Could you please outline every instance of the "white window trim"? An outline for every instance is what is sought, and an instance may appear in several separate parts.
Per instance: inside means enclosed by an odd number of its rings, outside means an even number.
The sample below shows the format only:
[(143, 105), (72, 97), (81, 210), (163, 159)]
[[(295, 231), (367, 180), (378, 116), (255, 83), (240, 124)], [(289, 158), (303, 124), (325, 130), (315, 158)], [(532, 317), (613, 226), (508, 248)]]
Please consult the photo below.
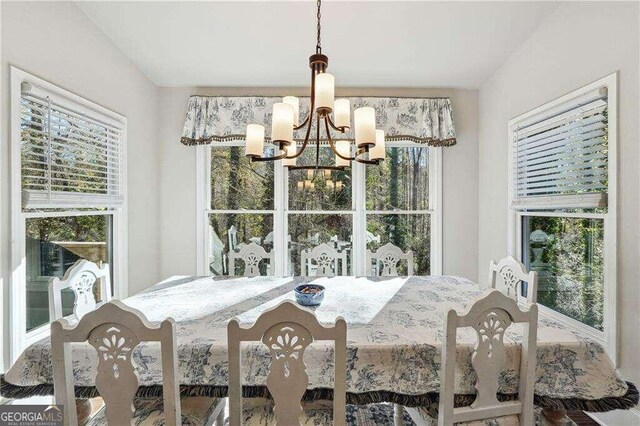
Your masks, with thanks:
[[(405, 214), (421, 213), (431, 215), (431, 275), (442, 275), (442, 148), (429, 147), (429, 174), (430, 190), (429, 210), (411, 211), (365, 211), (365, 191), (355, 191), (352, 195), (352, 210), (321, 211), (317, 210), (308, 211), (288, 210), (288, 172), (278, 164), (274, 164), (275, 182), (281, 181), (281, 185), (275, 184), (274, 199), (284, 201), (274, 204), (274, 210), (264, 211), (243, 210), (243, 212), (274, 213), (274, 250), (278, 253), (284, 250), (288, 233), (286, 215), (292, 213), (315, 214), (352, 214), (353, 253), (351, 274), (359, 276), (366, 275), (365, 259), (366, 247), (364, 243), (366, 227), (365, 216), (372, 213)], [(196, 273), (202, 276), (209, 275), (207, 253), (209, 245), (208, 216), (210, 212), (210, 145), (196, 147), (196, 230)], [(352, 169), (352, 182), (355, 187), (364, 188), (365, 182), (365, 165), (354, 162)], [(274, 276), (285, 276), (288, 269), (287, 256), (277, 256), (274, 272)], [(243, 142), (217, 142), (215, 146), (243, 146)], [(413, 143), (388, 143), (388, 146), (415, 147)], [(214, 210), (219, 213), (225, 210)], [(275, 232), (278, 228), (282, 232)]]
[[(617, 315), (616, 295), (617, 291), (617, 264), (616, 260), (617, 234), (617, 181), (618, 89), (617, 81), (619, 76), (616, 72), (532, 110), (512, 119), (508, 123), (508, 201), (507, 205), (508, 231), (507, 252), (521, 260), (522, 250), (522, 216), (533, 216), (599, 218), (604, 220), (604, 308), (603, 331), (597, 330), (576, 320), (542, 305), (539, 305), (540, 311), (567, 326), (587, 334), (603, 345), (614, 365), (618, 366)], [(513, 181), (514, 130), (520, 122), (574, 98), (597, 89), (601, 87), (608, 87), (608, 204), (607, 213), (579, 213), (573, 214), (548, 211), (523, 212), (512, 209), (513, 193), (512, 189)]]
[(21, 144), (20, 119), (21, 83), (27, 82), (57, 94), (92, 111), (108, 116), (123, 125), (122, 150), (122, 191), (125, 201), (122, 207), (103, 213), (112, 216), (112, 260), (114, 291), (114, 298), (125, 298), (128, 294), (128, 280), (127, 259), (128, 255), (127, 228), (127, 119), (123, 116), (11, 65), (10, 72), (10, 81), (11, 175), (11, 251), (10, 312), (10, 363), (14, 362), (26, 347), (40, 339), (49, 335), (49, 325), (45, 324), (31, 331), (26, 332), (26, 303), (25, 224), (26, 218), (57, 216), (79, 216), (102, 213), (73, 211), (56, 213), (22, 213), (21, 164)]

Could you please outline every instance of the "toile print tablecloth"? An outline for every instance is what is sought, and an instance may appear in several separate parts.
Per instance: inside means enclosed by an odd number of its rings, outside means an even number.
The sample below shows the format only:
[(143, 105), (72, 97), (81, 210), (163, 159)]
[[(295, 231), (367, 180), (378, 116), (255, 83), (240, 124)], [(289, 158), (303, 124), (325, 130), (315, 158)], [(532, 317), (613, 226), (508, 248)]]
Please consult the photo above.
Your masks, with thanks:
[[(180, 381), (184, 394), (226, 396), (227, 377), (227, 321), (238, 316), (242, 323), (252, 324), (260, 313), (286, 299), (294, 299), (293, 288), (303, 282), (312, 282), (326, 286), (324, 303), (314, 310), (321, 322), (332, 323), (338, 315), (344, 317), (348, 326), (347, 380), (348, 402), (358, 404), (383, 401), (396, 402), (408, 406), (427, 405), (429, 396), (439, 391), (440, 350), (443, 339), (443, 319), (450, 306), (460, 311), (483, 292), (477, 284), (464, 278), (446, 276), (376, 278), (352, 277), (315, 278), (289, 277), (190, 278), (162, 283), (123, 301), (145, 313), (150, 321), (160, 321), (170, 316), (176, 319)], [(535, 394), (538, 405), (601, 411), (616, 408), (627, 408), (637, 403), (637, 389), (620, 377), (600, 344), (541, 315), (539, 322)], [(2, 395), (15, 397), (52, 392), (52, 374), (49, 338), (45, 338), (27, 348), (2, 379)], [(333, 376), (333, 351), (331, 342), (314, 342), (304, 354), (310, 382), (307, 398), (330, 398)], [(270, 356), (266, 347), (258, 342), (243, 345), (243, 380), (245, 396), (263, 396)], [(135, 349), (133, 358), (138, 368), (142, 394), (158, 394), (161, 390), (161, 374), (158, 344), (142, 343)], [(474, 395), (475, 376), (470, 361), (476, 334), (472, 329), (460, 329), (458, 338), (456, 394)], [(522, 329), (516, 323), (505, 334), (507, 363), (501, 375), (499, 393), (517, 394)], [(94, 348), (85, 343), (73, 346), (74, 370), (78, 396), (92, 396), (97, 358)]]

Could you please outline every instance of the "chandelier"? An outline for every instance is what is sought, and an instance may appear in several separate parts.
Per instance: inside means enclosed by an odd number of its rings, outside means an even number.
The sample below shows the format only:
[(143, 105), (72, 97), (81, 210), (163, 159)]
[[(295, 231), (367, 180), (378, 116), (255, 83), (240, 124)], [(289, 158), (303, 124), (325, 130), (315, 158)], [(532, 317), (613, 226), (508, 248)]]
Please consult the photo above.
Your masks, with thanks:
[[(256, 124), (247, 124), (245, 154), (252, 161), (269, 161), (282, 160), (282, 165), (290, 170), (302, 169), (311, 170), (343, 170), (354, 161), (366, 164), (379, 164), (385, 157), (385, 138), (384, 131), (375, 129), (375, 110), (371, 106), (354, 109), (355, 153), (350, 140), (338, 138), (334, 139), (331, 134), (331, 130), (343, 134), (351, 128), (351, 108), (349, 99), (334, 99), (334, 76), (326, 72), (328, 67), (328, 57), (321, 52), (321, 0), (317, 0), (317, 37), (316, 52), (308, 58), (311, 70), (310, 107), (308, 116), (299, 124), (300, 99), (293, 96), (285, 96), (282, 101), (273, 105), (272, 123), (270, 140), (279, 150), (274, 156), (263, 156), (265, 133), (264, 126)], [(314, 121), (316, 122), (314, 139), (311, 144), (315, 143), (315, 165), (296, 165), (297, 159), (309, 145)], [(330, 148), (335, 155), (335, 165), (321, 164), (320, 155), (321, 138), (322, 132)], [(305, 136), (299, 150), (292, 132), (304, 129)]]

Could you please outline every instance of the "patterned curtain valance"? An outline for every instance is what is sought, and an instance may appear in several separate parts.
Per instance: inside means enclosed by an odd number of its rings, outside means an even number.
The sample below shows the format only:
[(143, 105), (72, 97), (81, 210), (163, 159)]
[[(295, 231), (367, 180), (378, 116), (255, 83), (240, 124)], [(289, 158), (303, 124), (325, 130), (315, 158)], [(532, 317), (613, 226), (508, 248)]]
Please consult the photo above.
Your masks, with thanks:
[[(352, 109), (367, 106), (375, 107), (377, 127), (385, 131), (387, 141), (408, 141), (427, 144), (431, 146), (451, 146), (457, 144), (450, 98), (401, 98), (379, 97), (350, 97)], [(241, 141), (245, 139), (246, 124), (250, 123), (263, 124), (267, 138), (271, 133), (271, 120), (273, 103), (282, 102), (281, 97), (262, 97), (192, 96), (189, 100), (181, 141), (185, 145), (209, 144), (215, 141)], [(309, 97), (302, 97), (300, 101), (300, 121), (304, 120), (309, 112)], [(294, 133), (294, 139), (299, 140), (304, 139), (303, 130)], [(352, 131), (339, 136), (339, 139), (353, 139)], [(313, 128), (311, 135), (316, 135)]]

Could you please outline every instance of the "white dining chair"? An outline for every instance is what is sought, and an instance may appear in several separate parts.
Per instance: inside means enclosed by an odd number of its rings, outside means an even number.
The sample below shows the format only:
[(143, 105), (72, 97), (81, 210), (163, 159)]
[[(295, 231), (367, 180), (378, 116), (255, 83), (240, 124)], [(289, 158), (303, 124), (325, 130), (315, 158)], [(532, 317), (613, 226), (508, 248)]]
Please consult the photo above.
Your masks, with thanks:
[(238, 245), (237, 238), (237, 227), (233, 224), (228, 230), (227, 234), (229, 251), (230, 252), (234, 251)]
[(267, 267), (267, 275), (270, 275), (269, 271), (272, 267), (274, 259), (273, 252), (274, 251), (268, 252), (261, 246), (253, 242), (242, 246), (238, 251), (230, 251), (228, 255), (229, 261), (229, 276), (235, 276), (235, 263), (237, 259), (244, 261), (244, 267), (243, 276), (248, 277), (261, 276), (259, 265), (261, 260), (266, 259), (270, 262)]
[(537, 283), (538, 279), (537, 272), (533, 271), (527, 272), (526, 267), (514, 257), (510, 256), (500, 260), (497, 264), (491, 259), (489, 269), (489, 284), (490, 288), (498, 289), (507, 295), (517, 300), (519, 296), (524, 297), (523, 287), (525, 282), (527, 285), (527, 294), (526, 299), (528, 303), (536, 303), (537, 299)]
[(366, 262), (367, 268), (371, 268), (372, 261), (376, 261), (372, 271), (375, 276), (397, 276), (399, 275), (397, 267), (401, 260), (406, 260), (407, 264), (407, 273), (410, 277), (414, 272), (414, 259), (413, 252), (410, 250), (405, 253), (400, 248), (389, 242), (378, 249), (374, 252), (367, 250), (366, 255)]
[[(160, 423), (170, 426), (186, 424), (193, 425), (212, 424), (212, 419), (222, 420), (220, 414), (224, 408), (224, 399), (199, 397), (180, 400), (177, 349), (174, 319), (168, 318), (158, 325), (150, 323), (139, 310), (132, 308), (117, 300), (112, 300), (82, 317), (78, 323), (72, 325), (65, 318), (54, 321), (51, 325), (51, 337), (55, 403), (64, 406), (64, 425), (78, 425), (78, 420), (75, 405), (74, 378), (72, 355), (72, 343), (87, 342), (96, 349), (98, 361), (95, 387), (106, 405), (88, 421), (89, 425), (127, 425), (150, 426)], [(142, 341), (160, 342), (163, 398), (135, 398), (139, 382), (133, 355), (135, 347)]]
[(49, 301), (49, 308), (50, 322), (63, 317), (63, 307), (62, 298), (63, 290), (68, 289), (72, 290), (74, 297), (74, 303), (72, 316), (72, 320), (77, 322), (86, 314), (96, 309), (98, 305), (94, 293), (94, 287), (97, 282), (101, 299), (101, 304), (111, 300), (111, 285), (109, 264), (104, 263), (98, 265), (85, 259), (78, 259), (65, 273), (62, 279), (55, 277), (51, 278), (48, 285)]
[(347, 274), (347, 262), (346, 251), (339, 251), (325, 242), (310, 249), (306, 249), (301, 252), (301, 276), (312, 276), (312, 272), (315, 266), (314, 276), (322, 276), (327, 277), (339, 275), (339, 267), (343, 276)]
[[(527, 426), (535, 424), (533, 403), (536, 360), (536, 344), (538, 320), (538, 304), (530, 304), (522, 310), (516, 301), (497, 290), (491, 290), (476, 300), (464, 314), (460, 315), (452, 308), (448, 311), (444, 324), (444, 341), (441, 358), (439, 402), (438, 406), (437, 419), (430, 416), (426, 408), (406, 408), (416, 423), (446, 426), (461, 423), (466, 424), (479, 420), (493, 420), (494, 424)], [(475, 401), (469, 406), (454, 407), (457, 336), (457, 328), (471, 327), (476, 331), (477, 341), (471, 359), (472, 367), (477, 377)], [(518, 394), (515, 400), (499, 401), (497, 397), (500, 375), (506, 361), (504, 338), (505, 331), (514, 323), (523, 323), (522, 346), (519, 367), (519, 381)]]
[[(372, 276), (399, 276), (397, 266), (401, 260), (407, 260), (407, 275), (413, 275), (414, 259), (412, 250), (405, 253), (400, 248), (389, 242), (373, 252), (367, 249), (366, 254), (366, 262), (367, 268), (371, 268)], [(401, 426), (403, 423), (403, 410), (402, 406), (398, 404), (394, 404), (394, 426)], [(375, 259), (375, 264), (372, 268), (372, 263)], [(378, 234), (377, 238), (380, 242), (380, 237)], [(374, 235), (368, 232), (372, 237)]]
[[(312, 311), (298, 307), (295, 303), (287, 300), (261, 314), (252, 326), (240, 326), (240, 321), (235, 318), (228, 323), (229, 381), (230, 426), (251, 425), (311, 425), (316, 424), (327, 425), (332, 423), (337, 426), (346, 425), (346, 321), (338, 316), (334, 325), (328, 327), (320, 324)], [(315, 341), (334, 341), (334, 379), (333, 404), (321, 403), (302, 406), (302, 399), (309, 383), (304, 356), (306, 348)], [(243, 409), (241, 361), (241, 342), (261, 342), (270, 350), (271, 361), (265, 383), (273, 400), (258, 399), (259, 404), (254, 403)]]

